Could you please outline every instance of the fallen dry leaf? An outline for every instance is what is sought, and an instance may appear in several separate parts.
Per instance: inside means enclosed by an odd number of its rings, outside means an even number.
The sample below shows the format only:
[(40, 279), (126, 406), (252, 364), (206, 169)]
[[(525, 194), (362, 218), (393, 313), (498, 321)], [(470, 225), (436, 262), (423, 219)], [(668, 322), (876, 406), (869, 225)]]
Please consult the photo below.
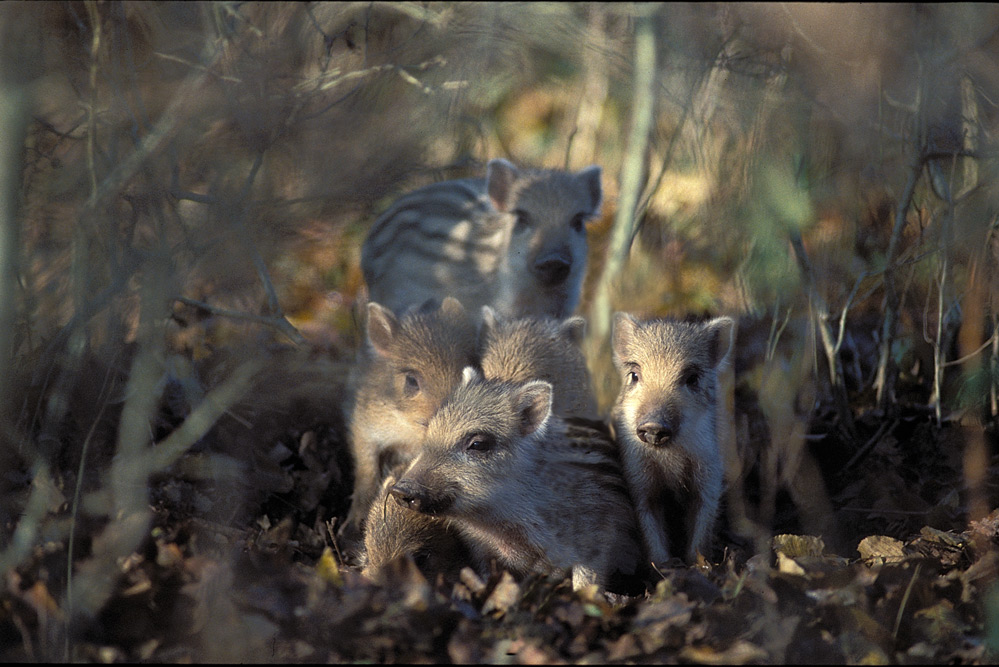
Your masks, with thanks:
[(869, 561), (879, 563), (890, 562), (898, 562), (905, 559), (906, 553), (903, 543), (899, 540), (886, 536), (876, 535), (865, 537), (859, 544), (857, 549), (863, 559)]

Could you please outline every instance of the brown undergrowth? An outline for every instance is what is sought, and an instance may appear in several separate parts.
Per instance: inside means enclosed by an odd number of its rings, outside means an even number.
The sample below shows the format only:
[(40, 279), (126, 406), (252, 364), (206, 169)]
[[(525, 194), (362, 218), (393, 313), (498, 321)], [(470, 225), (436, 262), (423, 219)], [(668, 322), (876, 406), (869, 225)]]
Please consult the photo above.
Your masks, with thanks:
[[(644, 596), (607, 598), (594, 591), (573, 592), (567, 580), (531, 578), (520, 582), (499, 571), (484, 580), (467, 571), (454, 586), (427, 580), (410, 560), (398, 561), (380, 586), (365, 579), (337, 550), (335, 527), (347, 512), (353, 472), (337, 405), (347, 364), (328, 355), (275, 348), (254, 350), (267, 361), (239, 400), (175, 463), (150, 477), (151, 522), (147, 533), (114, 568), (105, 602), (93, 616), (73, 615), (64, 594), (68, 570), (76, 580), (89, 577), (98, 542), (122, 527), (118, 518), (100, 514), (101, 483), (113, 463), (112, 451), (94, 445), (82, 467), (69, 446), (51, 469), (6, 468), (5, 498), (27, 497), (19, 526), (34, 520), (37, 539), (22, 562), (6, 571), (0, 618), (5, 660), (177, 661), (580, 662), (988, 662), (999, 570), (999, 513), (968, 523), (959, 456), (948, 455), (966, 431), (959, 423), (935, 426), (927, 410), (905, 405), (890, 425), (862, 415), (856, 428), (873, 439), (853, 464), (820, 452), (836, 447), (835, 411), (818, 411), (809, 425), (809, 444), (830, 496), (834, 544), (799, 533), (805, 522), (799, 496), (784, 487), (775, 494), (771, 536), (762, 550), (724, 511), (714, 549), (701, 566), (665, 568)], [(111, 430), (120, 417), (113, 399), (124, 381), (121, 371), (95, 364), (91, 373), (106, 389), (73, 397), (62, 437), (68, 443)], [(191, 414), (182, 380), (169, 378), (156, 413), (160, 441)], [(249, 353), (233, 351), (190, 367), (186, 390), (227, 377)], [(760, 508), (760, 468), (748, 462), (743, 489), (745, 507)], [(994, 503), (999, 460), (992, 460), (989, 493)], [(73, 501), (75, 486), (82, 485), (81, 501)], [(71, 537), (74, 567), (67, 569)]]

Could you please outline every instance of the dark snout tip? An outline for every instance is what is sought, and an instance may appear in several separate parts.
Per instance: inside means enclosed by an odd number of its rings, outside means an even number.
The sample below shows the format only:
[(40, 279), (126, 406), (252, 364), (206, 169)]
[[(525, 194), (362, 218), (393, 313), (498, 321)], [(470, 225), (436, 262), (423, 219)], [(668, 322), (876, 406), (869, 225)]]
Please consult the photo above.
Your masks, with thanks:
[(420, 500), (406, 484), (398, 483), (389, 488), (388, 492), (395, 500), (402, 507), (416, 511), (420, 511)]
[(563, 257), (550, 257), (542, 259), (535, 263), (534, 267), (534, 272), (542, 283), (548, 285), (557, 285), (563, 283), (569, 276), (571, 269), (571, 261)]
[(645, 422), (636, 429), (636, 434), (641, 441), (647, 444), (655, 446), (665, 446), (673, 437), (673, 429), (668, 425), (657, 422)]

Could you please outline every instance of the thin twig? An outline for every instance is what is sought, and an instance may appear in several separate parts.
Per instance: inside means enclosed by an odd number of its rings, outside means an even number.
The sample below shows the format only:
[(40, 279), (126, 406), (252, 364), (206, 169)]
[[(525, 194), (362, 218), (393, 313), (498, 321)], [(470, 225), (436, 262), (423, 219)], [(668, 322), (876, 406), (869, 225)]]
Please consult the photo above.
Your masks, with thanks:
[(846, 506), (839, 508), (842, 511), (860, 512), (874, 514), (885, 514), (903, 516), (925, 516), (932, 510), (904, 510), (877, 508), (862, 508)]
[(873, 448), (887, 432), (893, 431), (899, 423), (896, 419), (895, 421), (884, 421), (876, 432), (856, 453), (843, 467), (843, 472), (848, 471), (868, 454), (869, 450)]
[(837, 406), (837, 410), (845, 431), (851, 438), (855, 433), (854, 420), (847, 396), (844, 376), (839, 357), (839, 351), (842, 340), (841, 336), (834, 342), (829, 322), (830, 317), (828, 306), (818, 290), (814, 271), (800, 235), (797, 231), (792, 230), (789, 235), (790, 242), (801, 273), (808, 292), (809, 299), (816, 311), (814, 318), (825, 354), (829, 372), (829, 387)]
[(898, 610), (895, 621), (892, 634), (893, 640), (897, 640), (898, 631), (901, 623), (902, 617), (913, 587), (920, 571), (922, 563), (917, 562), (914, 569), (913, 575), (905, 591)]
[(836, 61), (851, 68), (856, 68), (867, 63), (867, 58), (863, 55), (859, 56), (855, 59), (849, 59), (841, 57), (837, 54), (826, 49), (812, 38), (797, 21), (794, 15), (787, 7), (787, 3), (782, 2), (777, 4), (781, 9), (793, 28), (794, 32), (818, 54), (822, 57), (823, 61)]
[(259, 151), (256, 157), (239, 196), (239, 211), (234, 221), (240, 232), (239, 236), (250, 253), (259, 278), (267, 294), (268, 313), (287, 324), (280, 329), (297, 344), (301, 344), (305, 342), (301, 335), (286, 320), (265, 263), (255, 245), (251, 241), (245, 223), (245, 219), (249, 206), (248, 202), (251, 189), (263, 161), (264, 151)]
[(984, 351), (986, 349), (997, 339), (997, 334), (999, 331), (993, 331), (993, 333), (979, 348), (958, 359), (952, 360), (944, 363), (943, 366), (947, 367), (955, 365), (959, 365)]
[(938, 427), (941, 423), (942, 401), (943, 363), (944, 309), (946, 280), (948, 267), (946, 245), (943, 250), (943, 258), (938, 275), (938, 287), (936, 335), (932, 343), (934, 364), (933, 375), (933, 388), (930, 402), (934, 410), (934, 414)]
[(856, 295), (863, 280), (869, 275), (867, 271), (863, 271), (857, 278), (851, 291), (847, 298), (841, 311), (838, 334), (835, 347), (838, 351), (841, 347), (845, 333), (846, 317)]
[(89, 0), (85, 4), (90, 22), (92, 34), (91, 43), (91, 57), (89, 74), (90, 101), (87, 106), (88, 120), (86, 160), (91, 189), (91, 199), (95, 199), (97, 192), (97, 179), (95, 162), (96, 142), (97, 83), (98, 59), (102, 36), (101, 23), (96, 0)]
[(8, 405), (8, 384), (11, 373), (9, 367), (14, 357), (15, 337), (18, 301), (17, 296), (18, 277), (20, 272), (21, 210), (20, 196), (23, 174), (23, 164), (22, 157), (27, 133), (29, 102), (27, 88), (15, 82), (23, 73), (12, 73), (8, 71), (4, 82), (0, 84), (0, 405)]
[[(235, 236), (244, 246), (250, 256), (267, 297), (267, 305), (269, 316), (262, 316), (219, 308), (208, 304), (181, 296), (174, 299), (220, 316), (259, 323), (275, 328), (286, 336), (296, 345), (302, 345), (307, 341), (285, 317), (263, 258), (251, 240), (245, 221), (247, 213), (251, 206), (249, 201), (252, 188), (263, 162), (264, 150), (257, 152), (254, 161), (237, 197), (237, 211), (231, 219), (236, 232)], [(221, 202), (217, 197), (188, 192), (180, 188), (178, 169), (172, 171), (170, 192), (173, 197), (207, 205), (217, 205)]]
[[(645, 215), (651, 203), (653, 197), (661, 185), (669, 166), (672, 161), (674, 151), (689, 116), (693, 104), (689, 102), (683, 105), (683, 111), (675, 129), (671, 136), (662, 160), (657, 178), (651, 187), (647, 189), (645, 196), (638, 206), (635, 216), (635, 222), (629, 245), (633, 242), (640, 231), (645, 219)], [(690, 99), (693, 99), (693, 94), (709, 70), (705, 70), (691, 87)]]
[(207, 394), (203, 400), (192, 410), (183, 423), (179, 426), (165, 439), (152, 448), (146, 449), (138, 463), (138, 467), (146, 476), (169, 467), (206, 433), (223, 414), (242, 397), (251, 384), (253, 378), (263, 366), (263, 360), (255, 359), (245, 362), (234, 371), (230, 377)]
[(160, 52), (154, 52), (152, 55), (159, 58), (184, 65), (194, 70), (210, 75), (226, 82), (240, 84), (244, 82), (241, 79), (234, 77), (223, 75), (215, 71), (210, 67), (172, 55)]
[(772, 361), (776, 353), (776, 349), (782, 336), (784, 331), (789, 323), (792, 311), (790, 307), (787, 310), (783, 321), (778, 328), (777, 312), (779, 308), (779, 301), (774, 306), (774, 316), (771, 320), (771, 327), (768, 336), (765, 359), (768, 363)]
[(277, 329), (298, 345), (304, 344), (306, 340), (298, 330), (283, 316), (263, 316), (245, 312), (226, 309), (211, 305), (201, 301), (182, 296), (175, 296), (175, 300), (193, 307), (204, 310), (218, 316), (257, 323)]
[(895, 280), (896, 266), (902, 234), (907, 221), (907, 214), (913, 198), (915, 190), (923, 171), (923, 160), (920, 147), (916, 147), (910, 167), (909, 174), (897, 210), (885, 263), (886, 304), (875, 384), (878, 408), (886, 412), (891, 401), (895, 382), (895, 367), (891, 352), (897, 328), (900, 299)]
[[(95, 432), (109, 403), (109, 386), (113, 364), (109, 364), (102, 386), (97, 398), (100, 408), (82, 444), (74, 494), (71, 509), (70, 528), (67, 546), (66, 583), (66, 619), (73, 619), (73, 597), (72, 592), (73, 576), (74, 543), (81, 495), (88, 451)], [(70, 641), (71, 633), (65, 632), (64, 659), (68, 661), (70, 657)]]
[(601, 122), (609, 84), (608, 64), (604, 52), (605, 48), (607, 12), (603, 6), (591, 5), (587, 8), (588, 20), (583, 60), (584, 74), (573, 126), (567, 138), (563, 169), (569, 170), (572, 165), (585, 164), (595, 159), (595, 143)]
[(207, 205), (217, 204), (218, 202), (217, 198), (207, 195), (203, 195), (171, 187), (170, 196), (182, 201), (190, 201), (196, 203)]

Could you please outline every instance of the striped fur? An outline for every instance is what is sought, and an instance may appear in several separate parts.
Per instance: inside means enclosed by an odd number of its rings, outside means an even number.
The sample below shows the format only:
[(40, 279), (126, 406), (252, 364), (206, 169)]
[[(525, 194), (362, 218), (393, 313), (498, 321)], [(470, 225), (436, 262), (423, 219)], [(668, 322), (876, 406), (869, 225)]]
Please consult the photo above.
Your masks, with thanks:
[(561, 318), (570, 315), (578, 304), (586, 264), (587, 246), (585, 222), (597, 214), (601, 201), (600, 168), (594, 165), (575, 174), (559, 171), (519, 169), (504, 159), (489, 161), (485, 178), (453, 180), (429, 185), (401, 197), (374, 224), (362, 247), (361, 263), (370, 298), (401, 314), (409, 306), (454, 295), (469, 311), (478, 314), (481, 305), (490, 305), (505, 316), (548, 315)]
[(732, 343), (733, 321), (725, 316), (700, 324), (661, 320), (639, 321), (625, 313), (615, 313), (612, 342), (614, 364), (622, 377), (622, 387), (611, 415), (627, 478), (631, 488), (647, 554), (653, 562), (665, 563), (674, 555), (692, 562), (709, 544), (722, 490), (723, 460), (717, 435), (718, 403), (718, 371), (727, 364)]
[(493, 559), (519, 576), (531, 573), (550, 574), (571, 570), (575, 589), (594, 583), (605, 587), (614, 574), (636, 575), (641, 563), (640, 540), (631, 501), (621, 468), (617, 448), (609, 434), (584, 421), (569, 422), (551, 414), (552, 388), (546, 381), (532, 381), (520, 384), (485, 379), (468, 367), (463, 382), (430, 421), (422, 451), (389, 491), (403, 507), (447, 519), (465, 536), (482, 562)]

